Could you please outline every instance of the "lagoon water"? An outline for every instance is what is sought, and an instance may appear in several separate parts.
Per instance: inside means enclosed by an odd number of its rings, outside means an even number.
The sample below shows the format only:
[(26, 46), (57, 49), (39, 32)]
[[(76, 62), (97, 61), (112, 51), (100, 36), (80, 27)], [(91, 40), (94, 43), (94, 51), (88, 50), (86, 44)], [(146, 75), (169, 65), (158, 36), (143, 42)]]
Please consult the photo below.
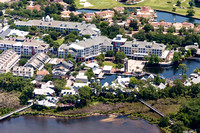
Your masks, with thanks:
[[(168, 12), (158, 11), (158, 10), (156, 11), (157, 15), (157, 19), (156, 19), (157, 21), (164, 20), (167, 22), (172, 22), (170, 23), (178, 22), (183, 23), (181, 22), (187, 21), (193, 23), (199, 23), (200, 25), (200, 21), (199, 19), (191, 18), (184, 16), (179, 15)], [(76, 11), (78, 11), (78, 12), (93, 13), (98, 11), (100, 10), (88, 9), (80, 9)]]
[[(171, 78), (175, 77), (176, 79), (176, 77), (181, 75), (181, 70), (178, 69), (178, 65), (174, 66), (170, 66), (169, 68), (146, 68), (145, 67), (146, 71), (160, 75), (165, 77), (166, 78)], [(188, 68), (186, 73), (185, 74), (189, 77), (192, 72), (193, 74), (193, 70), (196, 68), (200, 68), (200, 61), (190, 60), (185, 60), (181, 62), (186, 64)]]
[(116, 121), (108, 122), (101, 122), (102, 119), (109, 118), (106, 116), (94, 116), (83, 118), (77, 119), (49, 118), (30, 116), (19, 116), (21, 117), (7, 119), (5, 120), (0, 122), (0, 133), (161, 133), (161, 131), (157, 126), (153, 124), (153, 125), (149, 124), (147, 121), (143, 120), (133, 120), (129, 119), (124, 116), (119, 116)]

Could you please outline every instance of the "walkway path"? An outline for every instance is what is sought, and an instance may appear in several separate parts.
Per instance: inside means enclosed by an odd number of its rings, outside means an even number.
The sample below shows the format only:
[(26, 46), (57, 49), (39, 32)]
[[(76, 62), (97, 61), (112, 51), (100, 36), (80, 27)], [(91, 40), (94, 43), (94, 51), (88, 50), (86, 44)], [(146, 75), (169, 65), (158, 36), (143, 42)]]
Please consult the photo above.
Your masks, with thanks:
[(143, 100), (141, 99), (139, 99), (139, 101), (151, 109), (158, 114), (163, 117), (167, 116), (163, 114), (156, 109), (154, 108)]
[[(154, 108), (143, 100), (142, 99), (138, 99), (139, 101), (145, 105), (158, 114), (163, 117), (166, 117), (166, 115), (160, 112), (156, 109)], [(170, 124), (173, 124), (175, 122), (173, 120), (169, 120)]]
[(5, 115), (1, 117), (0, 116), (0, 121), (8, 117), (9, 117), (15, 113), (21, 112), (22, 111), (32, 106), (34, 104), (32, 103), (28, 105), (17, 110)]

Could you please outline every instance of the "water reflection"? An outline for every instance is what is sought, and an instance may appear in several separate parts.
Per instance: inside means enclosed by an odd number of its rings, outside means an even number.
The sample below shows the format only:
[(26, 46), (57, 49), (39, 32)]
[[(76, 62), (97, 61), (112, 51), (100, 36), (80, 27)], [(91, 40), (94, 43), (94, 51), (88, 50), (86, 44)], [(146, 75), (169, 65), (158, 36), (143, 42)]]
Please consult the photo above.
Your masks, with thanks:
[[(168, 68), (145, 68), (146, 71), (157, 74), (164, 76), (166, 78), (170, 78), (174, 77), (179, 76), (181, 75), (181, 71), (178, 69), (178, 65), (174, 65), (176, 66), (172, 66)], [(181, 63), (185, 63), (187, 65), (188, 69), (186, 73), (187, 76), (191, 76), (189, 75), (194, 72), (192, 71), (196, 68), (200, 68), (200, 63), (199, 61), (191, 60), (185, 60)]]
[(160, 129), (155, 125), (150, 125), (147, 121), (141, 120), (131, 120), (127, 118), (124, 116), (117, 117), (116, 119), (120, 119), (120, 121), (106, 122), (101, 122), (102, 119), (108, 118), (108, 116), (94, 116), (85, 118), (77, 119), (61, 119), (40, 117), (30, 116), (19, 116), (21, 117), (9, 119), (11, 120), (10, 121), (0, 122), (0, 129), (1, 133), (54, 133), (105, 133), (145, 133), (161, 133)]
[[(157, 15), (157, 21), (164, 20), (167, 22), (172, 22), (172, 23), (176, 22), (180, 22), (181, 23), (185, 21), (187, 21), (193, 23), (200, 23), (200, 20), (199, 19), (191, 18), (175, 14), (161, 11), (156, 10), (158, 11), (156, 11)], [(76, 11), (78, 11), (78, 12), (93, 13), (101, 10), (89, 9), (80, 9)], [(130, 9), (129, 9), (130, 11), (132, 10)]]

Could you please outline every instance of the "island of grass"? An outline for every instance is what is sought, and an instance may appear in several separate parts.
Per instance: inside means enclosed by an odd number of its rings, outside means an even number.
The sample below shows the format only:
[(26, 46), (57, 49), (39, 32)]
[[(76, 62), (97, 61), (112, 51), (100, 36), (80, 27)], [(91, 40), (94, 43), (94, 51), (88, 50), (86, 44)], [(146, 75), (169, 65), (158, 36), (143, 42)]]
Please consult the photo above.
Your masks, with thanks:
[[(174, 13), (180, 14), (183, 15), (187, 15), (187, 11), (189, 7), (190, 9), (189, 1), (191, 0), (180, 0), (181, 2), (181, 3), (180, 7), (176, 6), (177, 0), (144, 0), (141, 2), (137, 4), (133, 5), (127, 5), (120, 3), (115, 0), (100, 0), (102, 1), (96, 0), (86, 0), (92, 5), (94, 6), (84, 7), (84, 6), (80, 4), (80, 0), (75, 0), (76, 2), (77, 8), (82, 8), (99, 9), (110, 9), (114, 7), (136, 7), (145, 6), (149, 6), (154, 9), (159, 10), (165, 11), (172, 12), (173, 8), (176, 8), (176, 11)], [(192, 17), (200, 18), (200, 8), (196, 7), (193, 7), (194, 11), (195, 11), (195, 15)]]

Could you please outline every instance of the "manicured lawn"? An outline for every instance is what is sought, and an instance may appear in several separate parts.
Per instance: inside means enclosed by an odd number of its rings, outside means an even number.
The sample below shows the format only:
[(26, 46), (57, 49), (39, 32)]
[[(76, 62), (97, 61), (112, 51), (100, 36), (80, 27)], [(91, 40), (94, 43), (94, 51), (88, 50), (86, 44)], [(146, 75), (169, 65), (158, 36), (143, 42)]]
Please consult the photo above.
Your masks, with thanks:
[[(144, 0), (144, 2), (139, 3), (134, 6), (149, 6), (154, 9), (158, 9), (167, 11), (171, 11), (172, 13), (172, 9), (175, 7), (172, 5), (176, 4), (177, 0)], [(189, 6), (188, 2), (191, 0), (186, 0), (183, 2), (182, 2), (183, 0), (179, 0), (183, 3), (181, 3), (181, 7), (185, 7), (185, 9), (177, 7), (174, 8), (176, 8), (176, 12), (174, 13), (180, 13), (178, 14), (186, 15), (187, 13), (187, 9)], [(200, 8), (198, 8), (194, 7), (195, 13), (195, 17), (199, 17), (200, 19)]]
[(64, 39), (59, 39), (54, 42), (56, 42), (60, 45), (63, 43)]
[[(115, 0), (88, 0), (86, 1), (90, 3), (94, 6), (87, 7), (85, 8), (99, 9), (104, 9), (111, 8), (119, 6), (123, 6), (124, 5), (120, 3)], [(76, 2), (75, 2), (78, 8), (84, 8), (81, 4), (80, 6), (80, 0), (76, 0)]]
[(104, 65), (113, 66), (113, 68), (116, 68), (116, 64), (113, 63), (108, 61), (104, 61), (103, 63)]

